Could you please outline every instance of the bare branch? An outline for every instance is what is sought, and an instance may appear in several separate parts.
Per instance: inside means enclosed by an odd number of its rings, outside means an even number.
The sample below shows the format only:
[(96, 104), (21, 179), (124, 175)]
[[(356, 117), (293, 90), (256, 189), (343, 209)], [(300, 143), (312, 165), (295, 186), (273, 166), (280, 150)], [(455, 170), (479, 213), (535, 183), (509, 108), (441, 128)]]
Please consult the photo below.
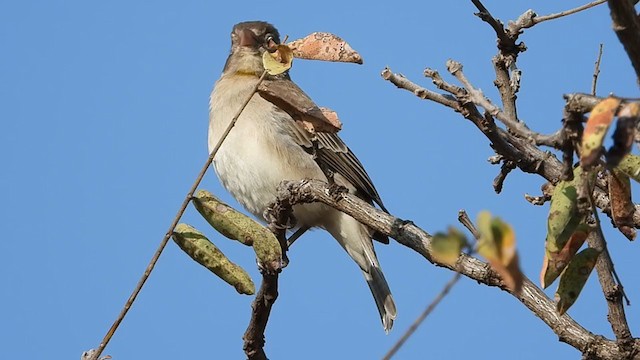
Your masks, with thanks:
[(601, 252), (596, 263), (596, 268), (600, 284), (607, 302), (608, 310), (608, 314), (607, 318), (611, 325), (614, 334), (622, 347), (626, 348), (630, 346), (632, 337), (630, 329), (628, 325), (623, 304), (622, 299), (626, 297), (622, 285), (616, 275), (617, 282), (614, 278), (615, 271), (613, 262), (607, 248), (606, 241), (602, 232), (601, 225), (596, 208), (591, 201), (591, 210), (596, 222), (596, 227), (595, 231), (591, 231), (587, 239), (589, 247), (597, 249)]
[(458, 213), (458, 221), (469, 230), (476, 240), (479, 240), (481, 236), (480, 232), (477, 229), (469, 217), (466, 211), (461, 209)]
[(419, 86), (412, 82), (402, 75), (393, 73), (389, 68), (385, 68), (382, 72), (381, 75), (384, 79), (392, 83), (398, 87), (413, 92), (418, 98), (430, 100), (452, 108), (457, 111), (461, 111), (458, 106), (457, 102), (451, 98), (441, 94), (436, 93)]
[(505, 161), (501, 167), (501, 168), (499, 173), (494, 180), (493, 185), (494, 191), (498, 194), (500, 194), (502, 190), (504, 182), (505, 181), (507, 176), (512, 170), (516, 168), (516, 166), (514, 162), (510, 161)]
[(631, 354), (624, 352), (615, 342), (593, 334), (582, 327), (566, 314), (562, 315), (557, 314), (555, 303), (550, 299), (534, 284), (528, 278), (524, 279), (522, 290), (517, 296), (510, 293), (498, 275), (491, 269), (490, 265), (472, 257), (462, 254), (455, 266), (435, 262), (431, 254), (431, 235), (409, 221), (402, 220), (377, 209), (353, 195), (343, 191), (339, 191), (318, 180), (284, 181), (279, 187), (278, 199), (286, 198), (293, 204), (300, 203), (321, 202), (347, 214), (374, 230), (393, 238), (401, 244), (417, 252), (430, 262), (438, 266), (446, 267), (483, 284), (490, 286), (496, 286), (515, 297), (533, 313), (547, 324), (558, 336), (560, 340), (580, 350), (587, 359), (640, 359), (640, 339), (631, 339), (631, 345), (635, 352)]
[(605, 0), (598, 0), (575, 8), (557, 13), (542, 16), (538, 16), (534, 11), (530, 10), (521, 15), (515, 23), (509, 23), (509, 28), (511, 32), (522, 31), (520, 29), (529, 28), (542, 22), (555, 19), (566, 16), (571, 15), (576, 13), (597, 6), (607, 1)]
[[(461, 88), (459, 93), (452, 93), (453, 97), (447, 97), (420, 87), (403, 76), (392, 73), (387, 67), (382, 74), (384, 78), (400, 88), (410, 91), (415, 95), (424, 99), (431, 99), (431, 97), (422, 97), (416, 94), (416, 89), (423, 89), (427, 92), (438, 95), (434, 101), (446, 106), (461, 114), (475, 125), (487, 138), (496, 152), (505, 158), (514, 161), (518, 167), (525, 172), (538, 174), (550, 182), (554, 184), (563, 178), (563, 165), (553, 154), (543, 151), (529, 141), (518, 138), (497, 127), (487, 118), (481, 115), (475, 105), (467, 100), (467, 92)], [(599, 102), (604, 99), (586, 94), (575, 93), (563, 95), (566, 101), (565, 109), (569, 112), (588, 113)], [(594, 190), (594, 199), (596, 206), (606, 212), (610, 205), (610, 201), (606, 189), (599, 184)], [(640, 205), (635, 205), (636, 210), (633, 216), (633, 223), (635, 227), (640, 228)], [(456, 88), (450, 84), (442, 87)], [(632, 101), (635, 99), (626, 99), (623, 101)], [(552, 134), (555, 139), (559, 134)]]
[(593, 76), (591, 94), (595, 96), (596, 94), (596, 90), (598, 77), (600, 72), (600, 65), (602, 57), (603, 51), (603, 45), (602, 42), (599, 46), (599, 50), (596, 62), (595, 61), (595, 66)]
[(608, 4), (610, 9), (610, 14), (613, 21), (613, 28), (619, 40), (622, 44), (629, 58), (636, 73), (636, 78), (640, 80), (640, 20), (632, 2), (628, 0), (608, 0)]

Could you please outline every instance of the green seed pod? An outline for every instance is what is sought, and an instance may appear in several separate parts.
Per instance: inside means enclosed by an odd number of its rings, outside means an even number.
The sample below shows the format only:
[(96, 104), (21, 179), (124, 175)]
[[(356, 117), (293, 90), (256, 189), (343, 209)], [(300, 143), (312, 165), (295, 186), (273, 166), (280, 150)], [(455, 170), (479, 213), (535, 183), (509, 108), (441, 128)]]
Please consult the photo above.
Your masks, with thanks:
[(268, 270), (278, 271), (282, 266), (282, 251), (278, 241), (273, 233), (254, 220), (223, 203), (208, 191), (204, 190), (199, 190), (192, 200), (196, 208), (212, 227), (225, 236), (231, 239), (236, 240), (246, 245), (253, 247), (260, 264)]
[(211, 271), (223, 280), (234, 287), (239, 293), (244, 294), (251, 295), (255, 293), (255, 286), (252, 280), (246, 271), (239, 266), (230, 261), (221, 251), (200, 232), (187, 224), (182, 223), (177, 225), (172, 235), (173, 239), (180, 248), (194, 260)]

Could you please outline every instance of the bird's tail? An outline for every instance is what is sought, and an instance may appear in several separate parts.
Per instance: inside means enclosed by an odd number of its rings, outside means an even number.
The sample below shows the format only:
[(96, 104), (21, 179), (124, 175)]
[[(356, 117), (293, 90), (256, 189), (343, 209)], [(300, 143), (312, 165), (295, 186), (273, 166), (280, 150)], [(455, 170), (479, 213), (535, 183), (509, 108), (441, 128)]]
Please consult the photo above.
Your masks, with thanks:
[(385, 332), (388, 333), (392, 328), (395, 317), (396, 319), (397, 311), (390, 289), (382, 271), (379, 266), (374, 266), (369, 267), (368, 271), (363, 270), (363, 274), (371, 291), (381, 318)]
[(396, 317), (397, 313), (396, 307), (389, 287), (381, 269), (373, 245), (371, 237), (371, 231), (351, 217), (343, 213), (336, 212), (336, 221), (327, 224), (326, 228), (337, 240), (361, 269), (373, 296), (380, 315), (385, 332), (389, 332), (393, 325), (393, 321)]

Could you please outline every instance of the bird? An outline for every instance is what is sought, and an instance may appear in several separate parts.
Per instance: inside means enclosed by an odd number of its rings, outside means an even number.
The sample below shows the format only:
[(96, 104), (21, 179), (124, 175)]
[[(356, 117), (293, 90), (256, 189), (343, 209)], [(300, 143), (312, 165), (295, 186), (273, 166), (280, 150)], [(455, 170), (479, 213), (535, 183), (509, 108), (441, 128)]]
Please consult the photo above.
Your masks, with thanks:
[[(382, 210), (387, 211), (377, 191), (362, 164), (337, 134), (329, 132), (310, 131), (293, 118), (291, 109), (283, 109), (279, 102), (260, 94), (254, 94), (238, 118), (236, 123), (223, 142), (213, 160), (214, 169), (223, 187), (247, 210), (262, 221), (265, 210), (276, 200), (278, 186), (282, 181), (312, 179), (333, 182), (371, 204), (376, 203)], [(262, 56), (266, 51), (274, 52), (281, 39), (278, 31), (272, 24), (262, 21), (248, 21), (235, 24), (231, 33), (231, 49), (220, 78), (216, 82), (210, 96), (209, 109), (208, 148), (210, 154), (236, 113), (253, 91), (264, 71)], [(325, 229), (336, 240), (361, 269), (375, 301), (385, 332), (390, 332), (397, 314), (395, 302), (376, 255), (372, 239), (388, 244), (389, 238), (374, 231), (348, 215), (322, 203), (296, 204), (293, 209), (293, 215), (300, 227)], [(292, 81), (288, 71), (279, 75), (266, 75), (262, 82), (272, 89), (280, 100), (299, 102), (318, 108), (309, 97)]]

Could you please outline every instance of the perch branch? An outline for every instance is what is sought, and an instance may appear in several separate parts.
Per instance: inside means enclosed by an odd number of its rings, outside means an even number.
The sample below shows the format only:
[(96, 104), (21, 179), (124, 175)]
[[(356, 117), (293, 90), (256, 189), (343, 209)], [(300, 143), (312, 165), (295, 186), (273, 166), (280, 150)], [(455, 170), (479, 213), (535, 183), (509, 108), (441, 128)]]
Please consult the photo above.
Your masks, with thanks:
[(323, 182), (316, 180), (304, 180), (284, 182), (279, 186), (278, 199), (287, 199), (293, 204), (301, 203), (320, 202), (346, 213), (372, 229), (393, 238), (401, 244), (413, 250), (435, 265), (448, 268), (485, 285), (498, 287), (515, 297), (533, 313), (548, 325), (558, 336), (560, 341), (567, 343), (582, 352), (588, 359), (640, 359), (640, 339), (631, 339), (635, 358), (622, 351), (616, 342), (590, 333), (566, 314), (558, 315), (555, 303), (544, 294), (534, 283), (525, 277), (521, 293), (516, 296), (509, 292), (498, 275), (491, 269), (490, 265), (463, 253), (454, 267), (434, 261), (431, 254), (431, 235), (411, 222), (400, 219), (376, 209), (355, 196), (347, 193), (333, 190)]

